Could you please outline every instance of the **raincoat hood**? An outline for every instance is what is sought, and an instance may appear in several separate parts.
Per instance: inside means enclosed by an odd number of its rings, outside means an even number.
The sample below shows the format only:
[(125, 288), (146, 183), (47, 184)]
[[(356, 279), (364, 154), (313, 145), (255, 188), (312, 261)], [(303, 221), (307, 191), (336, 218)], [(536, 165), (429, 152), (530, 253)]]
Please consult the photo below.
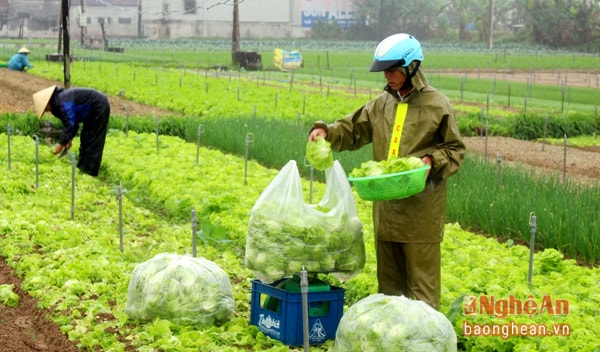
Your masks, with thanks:
[[(406, 68), (409, 73), (413, 73), (412, 77), (410, 77), (410, 82), (416, 91), (423, 91), (429, 84), (424, 72), (421, 67), (420, 63), (414, 61)], [(394, 93), (392, 89), (386, 84), (385, 90), (391, 93)], [(408, 80), (408, 75), (407, 78)]]
[[(416, 90), (421, 91), (426, 87), (428, 86), (428, 82), (426, 77), (420, 65), (419, 66), (417, 70), (417, 71), (413, 77), (411, 78), (411, 82), (413, 86)], [(416, 62), (414, 62), (409, 66), (409, 70), (414, 66), (416, 65)]]

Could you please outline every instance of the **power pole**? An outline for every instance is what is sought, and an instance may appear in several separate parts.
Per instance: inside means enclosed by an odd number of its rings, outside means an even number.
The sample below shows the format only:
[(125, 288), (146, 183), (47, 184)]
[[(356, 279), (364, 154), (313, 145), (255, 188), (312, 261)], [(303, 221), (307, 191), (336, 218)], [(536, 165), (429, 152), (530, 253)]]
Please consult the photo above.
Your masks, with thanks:
[(489, 20), (488, 27), (488, 49), (491, 50), (493, 46), (493, 0), (488, 0), (488, 22)]
[(56, 53), (60, 53), (62, 48), (63, 26), (63, 15), (64, 13), (61, 6), (60, 18), (58, 28), (59, 26), (58, 36), (58, 40), (57, 49)]
[(380, 3), (380, 7), (379, 22), (378, 20), (379, 26), (379, 40), (383, 40), (384, 36), (384, 13), (385, 15), (384, 6), (384, 0), (381, 0)]
[(84, 0), (81, 0), (81, 11), (79, 21), (80, 30), (80, 34), (81, 38), (80, 39), (81, 43), (81, 47), (85, 47), (85, 38), (87, 30), (87, 17), (85, 13), (85, 7)]
[(137, 30), (138, 34), (138, 38), (142, 38), (143, 37), (142, 22), (142, 1), (140, 0), (138, 0), (138, 28)]
[(69, 0), (62, 0), (62, 21), (63, 43), (63, 52), (64, 74), (64, 88), (66, 89), (70, 87), (70, 49), (69, 26)]
[(102, 20), (100, 24), (101, 28), (103, 43), (103, 45), (104, 51), (108, 51), (108, 42), (106, 36), (104, 25), (105, 24), (105, 20)]
[(240, 51), (240, 41), (239, 18), (239, 11), (238, 0), (234, 0), (233, 11), (233, 22), (232, 45), (232, 61), (234, 66), (239, 68), (239, 57), (236, 53)]

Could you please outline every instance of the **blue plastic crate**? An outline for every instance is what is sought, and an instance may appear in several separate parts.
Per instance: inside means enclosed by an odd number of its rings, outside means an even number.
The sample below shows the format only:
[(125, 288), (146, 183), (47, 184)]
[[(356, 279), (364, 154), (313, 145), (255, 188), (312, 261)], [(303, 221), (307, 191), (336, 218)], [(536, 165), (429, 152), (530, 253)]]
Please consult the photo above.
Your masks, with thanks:
[[(250, 323), (258, 327), (265, 335), (283, 342), (284, 344), (292, 346), (299, 346), (304, 344), (304, 339), (302, 313), (302, 294), (297, 292), (291, 292), (277, 286), (284, 280), (277, 281), (271, 284), (265, 284), (258, 280), (252, 280), (252, 289)], [(338, 325), (343, 313), (344, 289), (330, 285), (330, 290), (319, 292), (307, 292), (309, 312), (308, 322), (309, 336), (309, 343), (313, 345), (320, 344), (330, 339), (334, 339)], [(268, 307), (265, 302), (273, 301), (273, 297), (278, 302), (277, 307)]]

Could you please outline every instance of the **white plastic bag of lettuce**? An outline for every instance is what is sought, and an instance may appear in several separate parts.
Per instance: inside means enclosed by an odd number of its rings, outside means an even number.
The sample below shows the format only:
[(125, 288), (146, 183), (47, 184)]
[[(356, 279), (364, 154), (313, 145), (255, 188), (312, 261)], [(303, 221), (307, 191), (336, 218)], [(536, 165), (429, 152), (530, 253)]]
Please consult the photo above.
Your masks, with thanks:
[(215, 263), (204, 258), (195, 258), (190, 256), (166, 253), (161, 253), (147, 261), (136, 265), (129, 282), (126, 312), (130, 318), (148, 321), (158, 318), (169, 320), (177, 324), (205, 326), (217, 325), (228, 321), (233, 315), (234, 302), (231, 284), (228, 275)]
[(303, 268), (312, 273), (331, 273), (341, 280), (346, 280), (363, 269), (366, 257), (362, 229), (362, 223), (358, 217), (352, 191), (341, 164), (336, 160), (332, 166), (326, 170), (326, 190), (319, 204), (305, 204), (301, 181), (296, 162), (292, 160), (285, 165), (262, 193), (252, 209), (246, 239), (245, 264), (260, 281), (267, 283), (271, 283), (281, 278), (299, 273)]
[(382, 294), (372, 294), (355, 303), (343, 315), (338, 325), (333, 352), (367, 352), (392, 351), (415, 352), (457, 352), (457, 337), (452, 324), (443, 314), (437, 311), (423, 301), (409, 299), (403, 296), (390, 296)]

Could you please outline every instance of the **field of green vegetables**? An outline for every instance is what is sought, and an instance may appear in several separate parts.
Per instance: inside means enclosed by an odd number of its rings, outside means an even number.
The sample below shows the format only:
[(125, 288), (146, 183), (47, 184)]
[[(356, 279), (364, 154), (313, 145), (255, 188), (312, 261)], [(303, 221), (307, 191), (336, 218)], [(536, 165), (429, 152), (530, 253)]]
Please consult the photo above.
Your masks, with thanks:
[[(70, 338), (78, 342), (83, 350), (123, 351), (129, 345), (141, 351), (215, 351), (254, 350), (287, 351), (288, 347), (275, 340), (266, 338), (249, 324), (250, 286), (251, 273), (243, 266), (243, 248), (250, 209), (277, 170), (267, 169), (254, 162), (249, 162), (245, 179), (245, 159), (201, 147), (199, 163), (195, 161), (197, 147), (176, 137), (161, 136), (157, 151), (156, 135), (114, 132), (108, 136), (104, 167), (105, 179), (96, 179), (77, 173), (75, 177), (75, 208), (71, 213), (71, 162), (67, 159), (57, 160), (46, 146), (40, 149), (39, 187), (35, 178), (35, 142), (29, 137), (11, 137), (11, 169), (2, 158), (2, 204), (0, 226), (3, 245), (0, 253), (23, 279), (23, 288), (40, 301), (40, 307), (53, 308), (52, 318)], [(462, 295), (488, 296), (506, 300), (513, 296), (522, 301), (531, 300), (539, 306), (533, 314), (516, 314), (501, 318), (484, 314), (457, 317), (454, 321), (461, 346), (470, 351), (512, 350), (517, 351), (595, 351), (600, 341), (597, 335), (600, 297), (594, 289), (600, 277), (600, 272), (578, 266), (552, 249), (535, 254), (532, 290), (527, 281), (529, 251), (524, 247), (507, 245), (461, 230), (459, 224), (448, 224), (443, 249), (443, 285), (442, 310), (447, 311), (455, 300)], [(129, 278), (135, 265), (163, 252), (184, 254), (192, 251), (192, 227), (187, 213), (190, 207), (197, 209), (200, 220), (207, 232), (198, 249), (198, 255), (214, 261), (229, 274), (234, 289), (235, 317), (223, 326), (200, 329), (175, 325), (167, 321), (139, 322), (129, 320), (124, 312)], [(364, 237), (367, 248), (367, 263), (363, 272), (341, 284), (332, 277), (324, 278), (346, 288), (346, 304), (350, 305), (376, 290), (370, 204), (357, 200), (359, 216), (365, 225)], [(463, 336), (464, 322), (479, 324), (521, 323), (568, 326), (569, 336), (497, 337)], [(544, 297), (569, 301), (569, 310), (558, 315), (542, 308)], [(119, 184), (124, 188), (123, 219), (123, 251), (119, 246), (119, 212), (116, 191)], [(323, 184), (314, 183), (313, 198), (319, 200), (323, 193)], [(326, 351), (331, 345), (331, 341), (323, 345), (310, 347), (314, 351)], [(7, 144), (7, 135), (1, 135), (0, 143)], [(308, 197), (309, 183), (305, 180), (304, 187)]]
[[(98, 179), (76, 173), (73, 185), (71, 160), (53, 157), (50, 148), (41, 144), (37, 169), (35, 140), (28, 135), (10, 135), (10, 155), (0, 154), (0, 254), (23, 280), (23, 289), (53, 311), (51, 318), (83, 350), (124, 351), (301, 351), (266, 337), (250, 324), (250, 299), (252, 274), (244, 265), (244, 251), (250, 210), (286, 160), (298, 160), (303, 176), (309, 174), (302, 162), (307, 126), (316, 119), (332, 120), (347, 114), (381, 89), (381, 77), (359, 73), (370, 58), (369, 49), (341, 48), (332, 53), (306, 47), (306, 66), (297, 72), (258, 71), (254, 72), (204, 70), (227, 59), (220, 45), (202, 50), (192, 44), (159, 48), (150, 44), (123, 42), (128, 56), (82, 51), (79, 55), (102, 55), (103, 61), (73, 63), (71, 70), (72, 85), (93, 87), (115, 95), (186, 114), (188, 122), (150, 116), (131, 117), (130, 129), (125, 133), (124, 116), (114, 117), (107, 141), (101, 175)], [(529, 191), (501, 192), (488, 182), (496, 171), (469, 158), (464, 174), (457, 175), (451, 186), (458, 190), (470, 187), (470, 192), (450, 192), (449, 199), (459, 199), (460, 206), (449, 205), (452, 218), (463, 219), (447, 223), (442, 250), (442, 309), (455, 325), (460, 351), (600, 351), (600, 318), (599, 269), (579, 266), (554, 248), (537, 251), (529, 284), (529, 249), (509, 241), (504, 243), (465, 231), (464, 226), (486, 225), (509, 232), (512, 238), (528, 237), (529, 225), (515, 220), (536, 208), (536, 214), (554, 214), (559, 226), (546, 228), (540, 216), (541, 240), (578, 242), (589, 263), (598, 263), (598, 253), (597, 184), (583, 190), (574, 185), (543, 188), (529, 174), (506, 170), (503, 188), (521, 185)], [(192, 211), (196, 211), (202, 232), (198, 238), (198, 255), (218, 263), (231, 279), (235, 303), (233, 319), (220, 326), (198, 328), (174, 324), (166, 320), (143, 322), (129, 319), (125, 311), (129, 279), (135, 265), (162, 253), (192, 254)], [(443, 76), (432, 77), (454, 101), (463, 119), (460, 130), (469, 131), (487, 122), (500, 134), (511, 135), (519, 127), (539, 135), (540, 120), (550, 111), (556, 131), (566, 128), (575, 135), (593, 135), (597, 89), (573, 88), (573, 100), (562, 113), (560, 88), (512, 85), (514, 96), (531, 93), (527, 113), (522, 99), (513, 101), (520, 113), (507, 112), (507, 85), (485, 80), (467, 82)], [(561, 53), (516, 53), (501, 49), (494, 54), (472, 50), (472, 55), (448, 55), (450, 48), (432, 49), (431, 64), (452, 68), (502, 67), (526, 68), (534, 61), (542, 68), (554, 70), (557, 56), (567, 66), (596, 71), (598, 58)], [(346, 307), (376, 291), (371, 204), (354, 196), (363, 225), (368, 262), (362, 272), (342, 283), (333, 276), (320, 274), (320, 278), (345, 289)], [(307, 201), (319, 202), (326, 189), (319, 172), (314, 183), (307, 177), (302, 181)], [(41, 63), (30, 73), (61, 81), (62, 67), (54, 63)], [(368, 157), (368, 150), (351, 159), (337, 154), (347, 170)], [(484, 103), (496, 86), (496, 96), (482, 117), (481, 109), (458, 101)], [(488, 311), (468, 310), (471, 302), (497, 301)], [(10, 115), (12, 126), (31, 121), (29, 114)], [(244, 138), (253, 134), (249, 161), (244, 158)], [(547, 209), (539, 208), (534, 191), (543, 191)], [(333, 341), (310, 347), (311, 351), (330, 351)], [(122, 228), (119, 219), (119, 189), (123, 190)], [(562, 214), (563, 199), (573, 199), (570, 210)], [(196, 146), (198, 126), (203, 126), (201, 147)], [(527, 305), (527, 310), (508, 311), (520, 302)], [(9, 135), (0, 133), (0, 145), (7, 146)], [(466, 296), (457, 313), (452, 304)], [(267, 49), (273, 43), (245, 44)], [(566, 226), (584, 218), (574, 230)], [(494, 192), (494, 204), (483, 190)]]

